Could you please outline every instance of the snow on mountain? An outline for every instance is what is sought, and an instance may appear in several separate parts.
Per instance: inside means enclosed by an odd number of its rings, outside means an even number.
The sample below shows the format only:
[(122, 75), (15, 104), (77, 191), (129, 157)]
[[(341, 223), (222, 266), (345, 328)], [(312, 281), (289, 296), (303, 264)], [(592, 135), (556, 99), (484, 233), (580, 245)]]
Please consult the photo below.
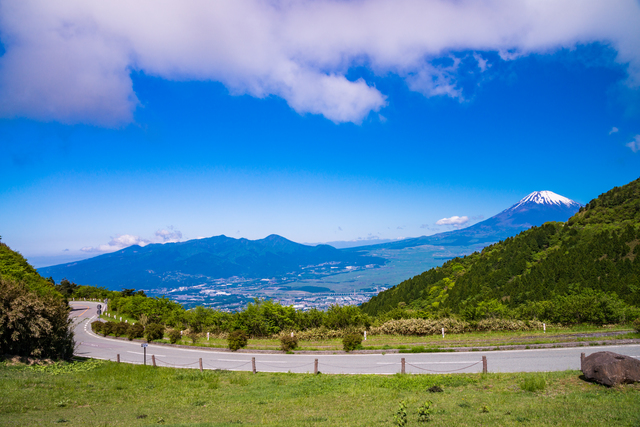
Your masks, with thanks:
[(508, 210), (514, 210), (526, 204), (534, 203), (544, 205), (553, 205), (571, 208), (575, 207), (579, 208), (581, 206), (579, 203), (550, 191), (536, 191), (531, 193), (522, 199)]

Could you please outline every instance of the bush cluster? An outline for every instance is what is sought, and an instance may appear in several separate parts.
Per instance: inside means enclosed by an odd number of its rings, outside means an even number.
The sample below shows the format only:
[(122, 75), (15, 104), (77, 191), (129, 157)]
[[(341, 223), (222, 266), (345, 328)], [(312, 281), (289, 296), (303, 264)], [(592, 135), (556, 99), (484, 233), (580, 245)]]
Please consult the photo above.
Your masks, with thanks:
[(149, 342), (163, 338), (165, 329), (163, 325), (154, 323), (148, 325), (145, 329), (144, 336), (148, 343)]
[(333, 329), (329, 329), (323, 326), (320, 327), (296, 332), (297, 337), (302, 340), (316, 341), (319, 340), (339, 338), (343, 337), (345, 331)]
[(180, 340), (181, 340), (182, 335), (180, 331), (176, 329), (173, 329), (168, 332), (168, 337), (171, 344), (175, 344)]
[(285, 352), (291, 351), (298, 347), (298, 339), (295, 335), (291, 336), (290, 334), (288, 335), (282, 335), (280, 338), (281, 346), (281, 350)]
[(343, 345), (343, 349), (347, 352), (362, 348), (361, 344), (363, 339), (362, 335), (356, 332), (350, 332), (345, 334), (342, 341)]
[(233, 351), (236, 351), (242, 348), (246, 347), (248, 339), (246, 332), (242, 330), (237, 330), (230, 333), (229, 334), (227, 339), (228, 343), (228, 348)]
[[(529, 321), (502, 319), (485, 319), (478, 321), (466, 321), (452, 318), (434, 319), (425, 319), (415, 318), (413, 319), (404, 319), (390, 320), (379, 326), (371, 328), (370, 335), (380, 334), (401, 335), (437, 335), (442, 333), (442, 328), (444, 328), (446, 333), (460, 333), (478, 331), (522, 331), (543, 330), (543, 322), (535, 320)], [(548, 328), (553, 325), (547, 324)]]
[(145, 328), (139, 324), (129, 324), (125, 322), (102, 322), (98, 320), (91, 323), (91, 328), (93, 332), (105, 336), (112, 334), (117, 337), (122, 336), (126, 336), (130, 341), (137, 338), (141, 338), (144, 334)]

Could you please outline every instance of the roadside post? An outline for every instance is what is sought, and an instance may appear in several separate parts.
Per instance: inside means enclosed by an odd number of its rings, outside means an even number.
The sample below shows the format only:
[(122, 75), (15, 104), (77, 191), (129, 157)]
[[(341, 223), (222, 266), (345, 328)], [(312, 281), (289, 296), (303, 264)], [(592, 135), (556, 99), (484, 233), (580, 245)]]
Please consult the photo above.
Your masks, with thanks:
[(147, 343), (143, 343), (142, 342), (141, 347), (143, 347), (144, 355), (144, 365), (146, 365), (146, 352), (148, 344)]
[(365, 329), (364, 334), (364, 339), (366, 342), (367, 338), (367, 332)]
[(401, 358), (401, 374), (405, 374), (405, 358)]
[(543, 331), (545, 332), (542, 332), (546, 334), (546, 323), (543, 323)]
[(442, 337), (445, 338), (445, 328), (442, 328)]
[(483, 374), (486, 374), (488, 372), (487, 367), (487, 361), (486, 356), (482, 356), (483, 372)]

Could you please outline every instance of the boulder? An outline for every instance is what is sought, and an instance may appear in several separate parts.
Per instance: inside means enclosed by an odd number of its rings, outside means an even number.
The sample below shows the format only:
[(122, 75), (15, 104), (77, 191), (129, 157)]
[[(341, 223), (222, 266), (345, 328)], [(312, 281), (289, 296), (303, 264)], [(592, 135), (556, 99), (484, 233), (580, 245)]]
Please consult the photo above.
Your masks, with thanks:
[(587, 380), (593, 381), (610, 387), (622, 383), (631, 383), (640, 381), (640, 360), (627, 356), (614, 353), (612, 352), (605, 351), (593, 353), (582, 360), (581, 369)]

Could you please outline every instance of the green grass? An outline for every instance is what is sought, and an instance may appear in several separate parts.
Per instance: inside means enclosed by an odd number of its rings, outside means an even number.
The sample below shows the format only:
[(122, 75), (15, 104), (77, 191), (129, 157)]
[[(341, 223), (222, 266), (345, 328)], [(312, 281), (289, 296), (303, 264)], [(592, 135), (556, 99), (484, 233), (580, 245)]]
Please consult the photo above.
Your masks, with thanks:
[[(577, 370), (544, 374), (544, 388), (530, 391), (521, 388), (526, 381), (538, 374), (375, 375), (328, 375), (259, 373), (255, 375), (245, 372), (181, 370), (93, 361), (42, 368), (0, 366), (0, 426), (32, 426), (57, 424), (71, 426), (136, 426), (156, 424), (173, 425), (225, 426), (246, 425), (299, 426), (391, 426), (400, 401), (407, 402), (408, 426), (418, 426), (418, 410), (427, 401), (432, 401), (429, 425), (438, 426), (467, 425), (472, 426), (569, 425), (636, 426), (640, 424), (640, 385), (626, 385), (610, 389), (582, 381)], [(426, 390), (435, 385), (442, 387), (443, 393), (431, 393)]]

